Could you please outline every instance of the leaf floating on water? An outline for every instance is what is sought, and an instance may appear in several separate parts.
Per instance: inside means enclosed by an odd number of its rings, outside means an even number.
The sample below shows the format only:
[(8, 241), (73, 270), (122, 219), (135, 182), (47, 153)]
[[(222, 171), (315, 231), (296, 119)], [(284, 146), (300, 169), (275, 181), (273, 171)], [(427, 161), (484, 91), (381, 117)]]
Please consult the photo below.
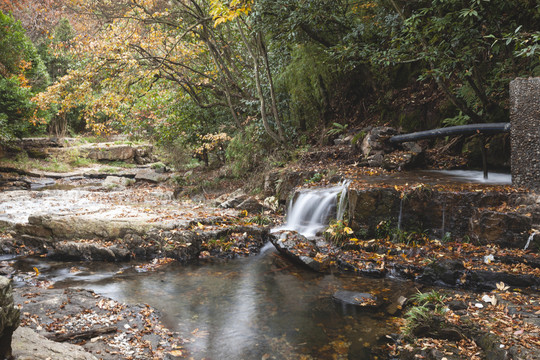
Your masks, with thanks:
[(35, 270), (35, 275), (36, 277), (40, 275), (40, 272), (38, 268), (37, 267), (33, 267), (34, 272)]

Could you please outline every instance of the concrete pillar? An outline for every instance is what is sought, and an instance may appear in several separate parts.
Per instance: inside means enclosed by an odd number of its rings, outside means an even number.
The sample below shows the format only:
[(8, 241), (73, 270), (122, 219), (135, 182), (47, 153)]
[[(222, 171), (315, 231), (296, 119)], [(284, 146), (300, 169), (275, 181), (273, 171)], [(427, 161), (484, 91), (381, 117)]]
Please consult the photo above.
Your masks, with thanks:
[(510, 82), (510, 111), (511, 133), (511, 162), (512, 182), (514, 186), (523, 187), (535, 190), (540, 190), (540, 77), (534, 78), (517, 78)]

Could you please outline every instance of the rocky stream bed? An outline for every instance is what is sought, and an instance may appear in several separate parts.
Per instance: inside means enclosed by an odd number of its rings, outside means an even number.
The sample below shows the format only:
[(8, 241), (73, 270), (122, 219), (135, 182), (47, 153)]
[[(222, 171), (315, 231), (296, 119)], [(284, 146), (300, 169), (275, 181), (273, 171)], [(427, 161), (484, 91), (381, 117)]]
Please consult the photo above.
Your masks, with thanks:
[[(535, 227), (540, 221), (540, 209), (536, 195), (501, 185), (441, 184), (430, 185), (389, 180), (370, 181), (378, 172), (354, 171), (354, 165), (335, 176), (326, 176), (319, 183), (305, 182), (316, 173), (325, 173), (325, 169), (280, 171), (267, 177), (264, 184), (265, 197), (258, 199), (239, 192), (203, 202), (175, 198), (173, 188), (155, 177), (120, 174), (99, 177), (77, 174), (56, 177), (51, 181), (20, 174), (4, 173), (3, 179), (14, 179), (11, 184), (29, 189), (0, 192), (0, 222), (3, 228), (0, 238), (0, 249), (11, 256), (40, 256), (50, 260), (77, 261), (136, 262), (142, 271), (151, 271), (175, 261), (185, 262), (240, 258), (257, 254), (269, 240), (279, 250), (280, 265), (268, 271), (279, 271), (300, 265), (320, 274), (342, 273), (377, 279), (398, 279), (411, 285), (389, 301), (380, 295), (355, 290), (348, 295), (335, 288), (334, 301), (349, 303), (356, 311), (380, 314), (386, 321), (396, 316), (386, 333), (370, 344), (368, 353), (361, 349), (363, 358), (502, 359), (537, 359), (540, 347), (540, 305), (538, 296), (540, 265)], [(14, 259), (2, 263), (3, 274), (20, 279), (14, 293), (15, 303), (21, 305), (21, 323), (13, 338), (14, 355), (22, 359), (35, 356), (27, 352), (67, 354), (65, 358), (170, 358), (196, 356), (185, 349), (182, 338), (161, 324), (158, 310), (146, 305), (127, 305), (87, 290), (52, 289), (54, 282), (41, 277), (39, 268), (23, 273), (13, 268)], [(324, 186), (345, 177), (354, 180), (349, 188), (347, 215), (357, 236), (337, 244), (322, 237), (306, 238), (295, 232), (270, 233), (273, 225), (260, 220), (270, 218), (276, 224), (282, 221), (277, 204), (284, 204), (296, 186)], [(435, 287), (447, 295), (442, 302), (446, 312), (411, 330), (417, 340), (416, 344), (400, 334), (405, 313), (417, 303), (410, 298), (417, 290), (428, 291)], [(298, 352), (307, 358), (351, 358), (354, 345), (345, 339), (336, 339), (318, 353)], [(73, 347), (50, 342), (31, 332), (30, 328), (53, 339), (63, 336), (87, 350), (78, 354)], [(396, 233), (381, 232), (392, 220), (407, 236), (397, 240)], [(290, 358), (282, 353), (263, 353), (263, 358)], [(44, 359), (63, 357), (42, 355)], [(420, 223), (422, 230), (413, 230)]]

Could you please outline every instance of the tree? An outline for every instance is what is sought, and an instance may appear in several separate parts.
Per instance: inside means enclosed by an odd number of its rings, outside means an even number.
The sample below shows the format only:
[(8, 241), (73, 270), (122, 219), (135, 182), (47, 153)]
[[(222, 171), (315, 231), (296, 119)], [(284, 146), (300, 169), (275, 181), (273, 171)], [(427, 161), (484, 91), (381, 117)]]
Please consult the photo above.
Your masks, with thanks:
[(409, 61), (417, 61), (425, 65), (420, 80), (433, 79), (451, 102), (464, 116), (463, 121), (484, 122), (506, 121), (507, 115), (507, 84), (513, 77), (531, 74), (538, 61), (518, 59), (511, 42), (493, 44), (493, 39), (501, 39), (508, 33), (512, 33), (517, 30), (523, 33), (534, 31), (540, 27), (540, 17), (531, 2), (518, 0), (512, 1), (495, 0), (489, 1), (472, 0), (466, 1), (457, 0), (408, 2), (388, 1), (402, 21), (401, 27), (394, 37), (389, 58), (392, 62)]
[(32, 113), (32, 105), (30, 101), (32, 94), (45, 88), (48, 84), (49, 78), (44, 65), (35, 48), (26, 36), (21, 24), (8, 15), (0, 11), (0, 47), (2, 51), (0, 55), (0, 121), (4, 130), (2, 134), (3, 141), (14, 136), (20, 137), (28, 131)]

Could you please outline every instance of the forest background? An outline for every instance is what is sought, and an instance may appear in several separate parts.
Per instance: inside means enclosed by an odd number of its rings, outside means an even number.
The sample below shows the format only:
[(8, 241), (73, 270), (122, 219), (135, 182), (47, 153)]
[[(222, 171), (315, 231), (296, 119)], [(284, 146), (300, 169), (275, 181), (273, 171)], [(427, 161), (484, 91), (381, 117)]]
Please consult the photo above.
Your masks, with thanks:
[(368, 126), (390, 125), (407, 132), (468, 123), (505, 122), (509, 119), (508, 84), (513, 78), (540, 76), (540, 3), (535, 0), (229, 0), (0, 0), (0, 145), (9, 144), (13, 139), (47, 133), (59, 137), (84, 133), (97, 135), (124, 134), (133, 139), (151, 140), (172, 154), (177, 164), (188, 164), (194, 154), (208, 164), (226, 164), (232, 176), (240, 176), (259, 167), (289, 161), (299, 149), (330, 142), (338, 135)]

